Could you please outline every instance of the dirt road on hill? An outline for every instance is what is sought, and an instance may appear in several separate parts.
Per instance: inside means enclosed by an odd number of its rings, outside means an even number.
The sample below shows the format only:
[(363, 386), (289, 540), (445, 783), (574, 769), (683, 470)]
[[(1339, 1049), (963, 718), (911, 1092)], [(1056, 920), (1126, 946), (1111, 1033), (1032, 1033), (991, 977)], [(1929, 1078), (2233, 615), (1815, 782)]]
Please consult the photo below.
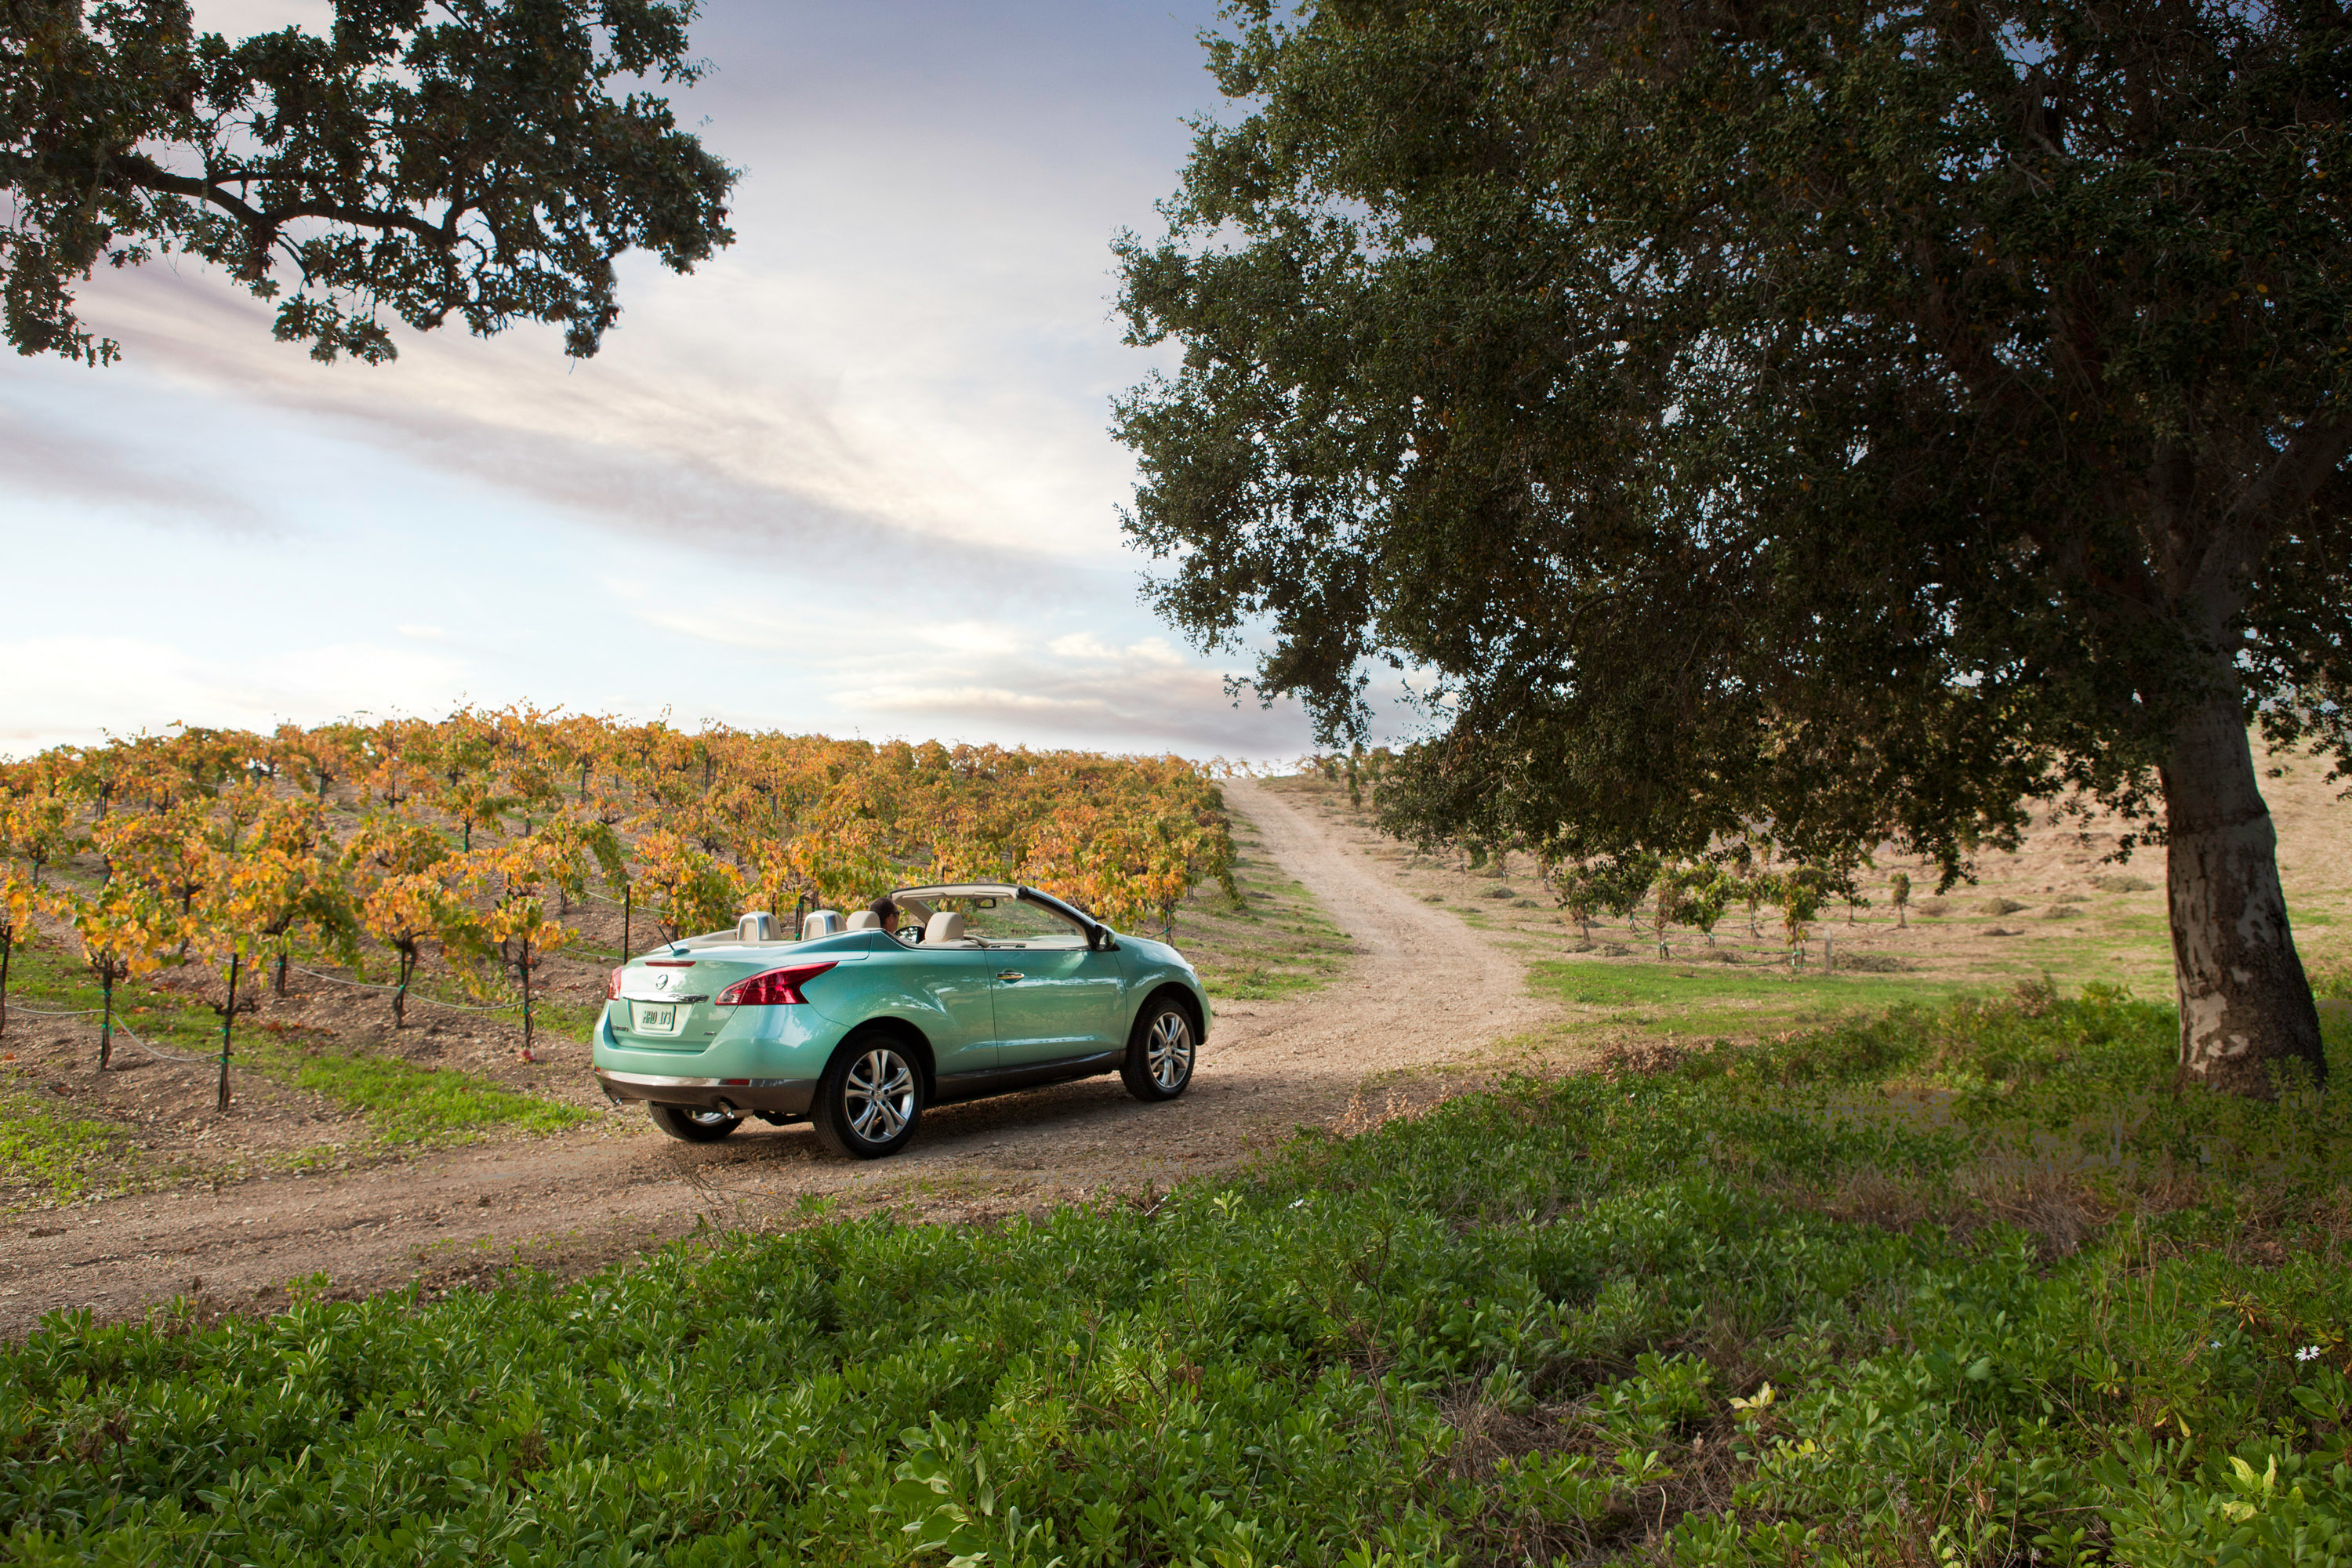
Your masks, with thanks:
[(1300, 1124), (1359, 1127), (1393, 1109), (1391, 1090), (1367, 1083), (1380, 1075), (1459, 1059), (1551, 1016), (1501, 942), (1395, 888), (1349, 831), (1244, 780), (1227, 785), (1228, 803), (1257, 826), (1266, 855), (1315, 895), (1358, 950), (1344, 978), (1297, 1000), (1222, 1003), (1190, 1093), (1167, 1106), (1133, 1102), (1113, 1077), (929, 1111), (911, 1147), (895, 1159), (856, 1164), (823, 1152), (805, 1125), (776, 1130), (753, 1122), (719, 1146), (688, 1147), (659, 1136), (641, 1113), (607, 1113), (577, 1133), (440, 1152), (352, 1173), (249, 1181), (205, 1194), (140, 1195), (11, 1220), (0, 1248), (0, 1334), (19, 1338), (47, 1311), (83, 1308), (111, 1320), (186, 1295), (206, 1311), (264, 1310), (287, 1301), (286, 1283), (324, 1274), (333, 1295), (364, 1293), (420, 1282), (433, 1289), (483, 1277), (518, 1259), (562, 1269), (585, 1268), (701, 1224), (763, 1227), (793, 1223), (817, 1198), (849, 1213), (887, 1205), (946, 1221), (982, 1217), (1222, 1170), (1277, 1143)]

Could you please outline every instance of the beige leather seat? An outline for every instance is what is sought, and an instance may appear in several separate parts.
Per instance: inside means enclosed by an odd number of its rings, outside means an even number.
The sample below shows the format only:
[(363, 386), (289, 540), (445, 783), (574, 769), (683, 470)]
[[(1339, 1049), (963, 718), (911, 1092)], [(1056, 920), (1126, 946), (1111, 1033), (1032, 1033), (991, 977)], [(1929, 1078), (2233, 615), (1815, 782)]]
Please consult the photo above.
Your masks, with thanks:
[(838, 911), (830, 910), (815, 910), (803, 918), (802, 933), (804, 940), (818, 937), (838, 934), (845, 929), (842, 916)]
[(959, 945), (964, 938), (964, 920), (961, 913), (950, 910), (933, 913), (926, 925), (922, 943), (926, 946)]
[(873, 910), (861, 910), (850, 914), (846, 923), (846, 929), (852, 931), (882, 929), (881, 918)]

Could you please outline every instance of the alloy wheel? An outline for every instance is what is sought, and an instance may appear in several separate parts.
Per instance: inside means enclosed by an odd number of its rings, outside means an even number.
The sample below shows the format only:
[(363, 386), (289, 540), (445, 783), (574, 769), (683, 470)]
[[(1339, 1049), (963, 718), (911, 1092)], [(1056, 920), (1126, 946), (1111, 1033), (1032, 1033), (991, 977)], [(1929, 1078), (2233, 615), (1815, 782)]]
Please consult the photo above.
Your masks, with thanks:
[(1162, 1013), (1152, 1026), (1146, 1047), (1146, 1066), (1153, 1080), (1162, 1090), (1173, 1094), (1190, 1076), (1194, 1052), (1192, 1030), (1188, 1019), (1179, 1011), (1171, 1008)]
[(844, 1110), (851, 1129), (866, 1142), (878, 1143), (896, 1138), (914, 1118), (918, 1082), (910, 1064), (893, 1048), (878, 1047), (868, 1051), (853, 1063), (843, 1082)]

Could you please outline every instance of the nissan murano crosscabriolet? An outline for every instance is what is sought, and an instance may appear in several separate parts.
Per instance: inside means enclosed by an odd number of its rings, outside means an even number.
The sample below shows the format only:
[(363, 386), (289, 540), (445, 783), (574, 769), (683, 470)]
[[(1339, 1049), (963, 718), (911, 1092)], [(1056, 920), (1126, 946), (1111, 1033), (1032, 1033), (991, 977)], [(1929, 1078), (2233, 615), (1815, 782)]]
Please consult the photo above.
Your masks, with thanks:
[(806, 1119), (830, 1147), (860, 1159), (892, 1154), (908, 1141), (925, 1107), (1117, 1071), (1132, 1096), (1150, 1102), (1173, 1100), (1187, 1089), (1212, 1014), (1193, 967), (1170, 945), (1113, 931), (1075, 906), (1025, 885), (958, 884), (896, 889), (897, 930), (871, 911), (810, 913), (796, 934), (779, 935), (769, 914), (747, 914), (734, 930), (693, 937), (630, 960), (611, 973), (606, 1008), (593, 1036), (593, 1072), (614, 1102), (643, 1102), (666, 1133), (697, 1143), (725, 1138), (749, 1115), (779, 1125)]

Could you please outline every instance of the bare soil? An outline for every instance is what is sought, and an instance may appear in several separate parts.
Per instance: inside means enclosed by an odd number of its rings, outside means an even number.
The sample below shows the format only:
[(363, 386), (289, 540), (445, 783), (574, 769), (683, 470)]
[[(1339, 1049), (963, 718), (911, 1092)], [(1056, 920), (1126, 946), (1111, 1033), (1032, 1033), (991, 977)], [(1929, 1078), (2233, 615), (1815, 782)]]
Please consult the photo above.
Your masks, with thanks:
[[(966, 1221), (1158, 1188), (1233, 1166), (1278, 1144), (1302, 1124), (1355, 1131), (1444, 1092), (1410, 1070), (1467, 1059), (1552, 1016), (1526, 988), (1523, 965), (1496, 940), (1400, 890), (1307, 794), (1237, 780), (1227, 790), (1260, 855), (1310, 893), (1352, 952), (1339, 980), (1307, 996), (1219, 1002), (1191, 1092), (1166, 1106), (1134, 1102), (1113, 1077), (933, 1110), (900, 1156), (864, 1164), (827, 1155), (805, 1126), (772, 1129), (753, 1121), (719, 1146), (684, 1146), (657, 1134), (642, 1113), (604, 1110), (587, 1082), (585, 1046), (545, 1039), (536, 1065), (516, 1060), (509, 1025), (465, 1015), (390, 1035), (380, 1001), (313, 981), (263, 1015), (285, 1029), (336, 1030), (416, 1059), (442, 1059), (600, 1110), (583, 1129), (340, 1169), (322, 1167), (43, 1211), (20, 1217), (0, 1246), (0, 1333), (20, 1337), (49, 1311), (86, 1309), (102, 1320), (128, 1317), (180, 1296), (208, 1310), (268, 1310), (302, 1279), (337, 1296), (416, 1284), (431, 1292), (481, 1279), (514, 1264), (581, 1270), (702, 1225), (767, 1228), (886, 1206), (912, 1217)], [(175, 1142), (229, 1136), (197, 1088), (208, 1067), (156, 1063), (95, 1091), (124, 1097), (117, 1112), (143, 1117), (164, 1152)], [(233, 1111), (246, 1135), (331, 1147), (343, 1116), (289, 1089), (243, 1089)], [(51, 1031), (61, 1052), (87, 1052), (78, 1022)]]

